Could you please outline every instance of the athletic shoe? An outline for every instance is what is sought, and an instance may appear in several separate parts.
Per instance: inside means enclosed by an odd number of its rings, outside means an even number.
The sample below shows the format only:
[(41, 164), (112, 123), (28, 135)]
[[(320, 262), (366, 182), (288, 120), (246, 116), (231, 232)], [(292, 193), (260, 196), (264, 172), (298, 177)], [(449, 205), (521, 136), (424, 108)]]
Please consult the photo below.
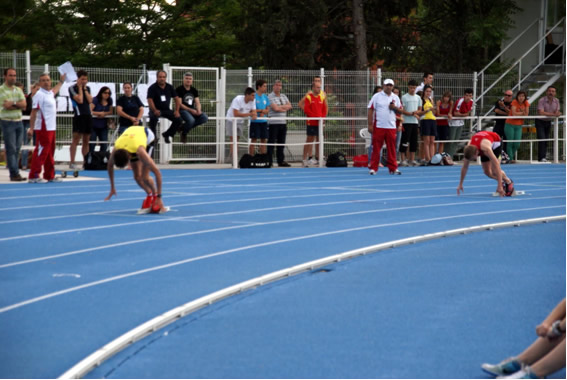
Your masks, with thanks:
[(415, 167), (420, 166), (418, 162), (416, 160), (412, 160), (414, 161), (411, 161), (410, 165), (413, 167)]
[(309, 161), (307, 160), (303, 160), (302, 163), (303, 167), (309, 167)]
[(401, 175), (402, 173), (397, 169), (394, 171), (390, 171), (389, 174), (392, 175)]
[(512, 180), (509, 184), (505, 184), (505, 190), (506, 196), (511, 196), (513, 194), (514, 190), (514, 184)]
[(376, 171), (372, 169), (370, 169), (369, 172), (370, 175), (375, 175), (376, 173)]
[(292, 166), (288, 163), (284, 161), (282, 163), (278, 163), (278, 167), (290, 167)]
[(164, 139), (165, 143), (169, 144), (171, 142), (170, 140), (170, 136), (164, 132), (163, 134), (162, 132), (162, 136)]
[(15, 182), (21, 182), (26, 180), (26, 178), (21, 176), (20, 174), (17, 175), (13, 177), (10, 177), (10, 181)]
[(311, 160), (310, 158), (308, 162), (309, 164), (309, 165), (313, 166), (317, 166), (319, 165), (319, 161), (315, 159), (311, 158)]
[(148, 195), (143, 202), (142, 207), (138, 210), (138, 214), (145, 214), (149, 213), (154, 202), (154, 196), (152, 195)]
[(404, 167), (410, 166), (409, 165), (408, 160), (404, 160), (400, 162), (399, 166)]
[(498, 364), (491, 364), (485, 363), (481, 365), (482, 370), (494, 376), (504, 376), (513, 374), (521, 370), (522, 366), (520, 362), (514, 358), (510, 358), (503, 361)]
[(55, 177), (51, 179), (46, 182), (55, 183), (59, 183), (64, 181), (59, 177)]
[(48, 181), (42, 178), (38, 178), (40, 177), (36, 178), (30, 178), (28, 179), (28, 183), (47, 183)]
[(69, 169), (73, 169), (72, 170), (76, 169), (80, 169), (80, 166), (74, 163), (72, 163), (69, 165)]
[(545, 158), (542, 159), (538, 161), (544, 163), (546, 163), (549, 161)]
[(533, 372), (529, 366), (524, 366), (522, 369), (510, 375), (506, 376), (499, 376), (496, 378), (501, 379), (538, 379), (538, 376)]

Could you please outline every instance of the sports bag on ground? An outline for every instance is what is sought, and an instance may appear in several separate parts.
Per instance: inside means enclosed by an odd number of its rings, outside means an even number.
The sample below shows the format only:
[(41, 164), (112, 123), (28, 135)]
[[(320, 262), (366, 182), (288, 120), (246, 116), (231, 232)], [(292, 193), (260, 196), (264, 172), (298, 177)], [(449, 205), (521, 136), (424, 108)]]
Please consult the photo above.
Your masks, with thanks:
[(101, 152), (99, 151), (91, 152), (89, 151), (86, 157), (85, 165), (84, 166), (85, 170), (106, 170), (110, 154), (108, 151)]
[(345, 155), (341, 152), (335, 152), (337, 153), (333, 153), (328, 156), (326, 166), (329, 167), (347, 167), (348, 165), (347, 159), (346, 159)]

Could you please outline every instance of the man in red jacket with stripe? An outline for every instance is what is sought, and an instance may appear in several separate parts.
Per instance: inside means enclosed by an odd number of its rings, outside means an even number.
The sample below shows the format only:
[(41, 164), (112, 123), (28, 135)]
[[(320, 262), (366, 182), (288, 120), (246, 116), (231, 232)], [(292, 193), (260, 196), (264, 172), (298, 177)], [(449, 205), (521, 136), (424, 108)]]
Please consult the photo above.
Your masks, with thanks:
[[(307, 117), (327, 117), (328, 109), (326, 94), (321, 89), (321, 82), (314, 81), (312, 85), (312, 91), (305, 96), (305, 98), (300, 101), (299, 106), (304, 112)], [(304, 145), (303, 158), (303, 166), (307, 167), (310, 165), (315, 166), (319, 164), (317, 160), (308, 159), (311, 154), (313, 146), (313, 142), (319, 141), (319, 120), (307, 120), (307, 133), (306, 144)]]

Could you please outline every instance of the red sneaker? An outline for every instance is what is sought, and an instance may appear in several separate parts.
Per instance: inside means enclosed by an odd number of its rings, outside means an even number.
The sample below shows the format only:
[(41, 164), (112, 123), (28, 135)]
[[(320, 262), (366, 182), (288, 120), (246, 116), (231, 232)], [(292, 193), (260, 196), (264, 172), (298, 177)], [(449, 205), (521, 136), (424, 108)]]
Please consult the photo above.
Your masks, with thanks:
[(150, 212), (151, 210), (152, 205), (154, 202), (154, 196), (152, 195), (148, 195), (145, 199), (142, 205), (141, 209), (138, 210), (138, 214), (146, 214)]
[(505, 189), (506, 196), (512, 196), (512, 195), (514, 191), (514, 184), (512, 180), (509, 184), (506, 184)]

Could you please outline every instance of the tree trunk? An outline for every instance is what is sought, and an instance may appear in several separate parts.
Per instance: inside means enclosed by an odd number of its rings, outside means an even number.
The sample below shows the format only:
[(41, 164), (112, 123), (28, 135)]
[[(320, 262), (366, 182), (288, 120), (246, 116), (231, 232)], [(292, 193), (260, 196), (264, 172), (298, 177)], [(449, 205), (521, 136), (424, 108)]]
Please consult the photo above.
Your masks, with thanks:
[(353, 8), (352, 13), (354, 37), (356, 57), (355, 70), (365, 70), (368, 66), (367, 50), (366, 35), (366, 26), (364, 16), (363, 0), (352, 0), (352, 6)]

